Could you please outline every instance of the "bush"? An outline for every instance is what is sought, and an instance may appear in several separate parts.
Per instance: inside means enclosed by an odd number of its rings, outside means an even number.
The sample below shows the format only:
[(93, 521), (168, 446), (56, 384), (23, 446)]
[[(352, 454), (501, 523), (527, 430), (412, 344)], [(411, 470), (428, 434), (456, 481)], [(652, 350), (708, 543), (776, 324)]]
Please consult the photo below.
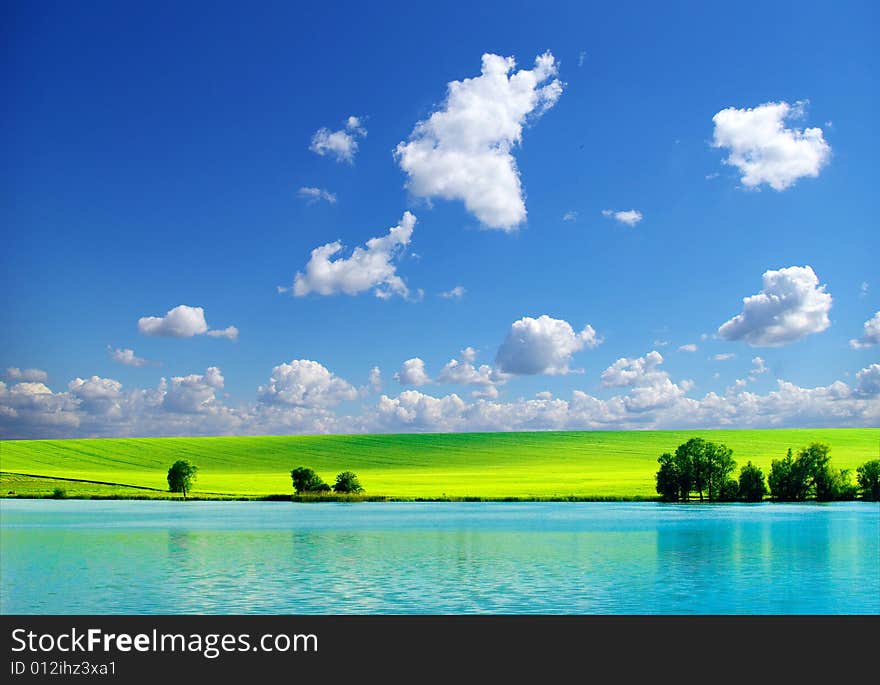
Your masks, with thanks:
[(848, 470), (840, 470), (827, 465), (815, 476), (815, 484), (816, 500), (821, 501), (838, 501), (855, 499), (858, 489), (850, 480), (850, 474)]
[(875, 459), (867, 462), (857, 468), (857, 480), (858, 486), (861, 490), (863, 499), (873, 501), (880, 501), (880, 459)]
[(297, 467), (291, 471), (291, 475), (293, 486), (297, 494), (312, 493), (329, 492), (330, 488), (311, 468), (303, 467)]
[(67, 493), (65, 489), (59, 486), (54, 488), (53, 492), (52, 497), (56, 499), (63, 499), (67, 497)]
[(338, 474), (333, 489), (334, 492), (342, 494), (353, 494), (360, 493), (364, 491), (355, 473), (349, 471), (345, 471)]
[(178, 460), (168, 469), (167, 479), (170, 492), (181, 492), (185, 500), (187, 492), (191, 490), (192, 485), (195, 479), (198, 468), (185, 460)]
[(731, 502), (738, 499), (739, 486), (737, 480), (730, 478), (720, 485), (717, 495), (717, 500), (725, 502)]
[(764, 479), (764, 474), (760, 468), (750, 461), (741, 469), (738, 486), (738, 499), (748, 502), (760, 502), (767, 493), (767, 488)]

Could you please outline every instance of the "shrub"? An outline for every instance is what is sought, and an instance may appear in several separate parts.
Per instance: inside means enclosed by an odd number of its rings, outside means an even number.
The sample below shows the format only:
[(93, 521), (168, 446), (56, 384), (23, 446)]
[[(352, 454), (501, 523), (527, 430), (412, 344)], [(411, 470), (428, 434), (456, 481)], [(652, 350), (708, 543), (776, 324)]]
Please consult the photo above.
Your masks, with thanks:
[(333, 491), (342, 494), (353, 494), (360, 493), (364, 491), (355, 473), (348, 471), (344, 471), (337, 475), (335, 484), (333, 486)]
[(291, 475), (293, 486), (297, 494), (321, 492), (329, 492), (330, 488), (311, 468), (305, 467), (297, 467), (291, 471)]
[(857, 468), (857, 483), (862, 492), (863, 499), (874, 501), (880, 501), (880, 459), (875, 459), (867, 462)]
[(67, 493), (65, 489), (59, 486), (54, 488), (53, 492), (52, 497), (56, 499), (63, 499), (67, 497)]

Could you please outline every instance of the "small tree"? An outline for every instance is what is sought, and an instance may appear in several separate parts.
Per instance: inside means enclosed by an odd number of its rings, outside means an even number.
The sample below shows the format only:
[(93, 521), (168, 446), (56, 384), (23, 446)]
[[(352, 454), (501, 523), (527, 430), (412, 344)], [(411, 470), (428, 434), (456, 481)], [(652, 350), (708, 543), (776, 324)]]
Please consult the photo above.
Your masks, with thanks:
[(293, 486), (297, 494), (316, 492), (328, 492), (331, 488), (310, 468), (300, 466), (291, 471), (291, 475)]
[(360, 493), (364, 490), (359, 481), (355, 473), (348, 471), (344, 471), (337, 475), (335, 484), (333, 486), (333, 491), (342, 494), (353, 494)]
[(873, 501), (880, 501), (880, 459), (875, 459), (867, 462), (857, 468), (857, 483), (862, 492), (863, 499)]
[(736, 466), (732, 449), (721, 443), (706, 442), (704, 451), (707, 468), (708, 495), (710, 500), (717, 499), (724, 501), (730, 501), (737, 498), (738, 483), (732, 478)]
[(738, 495), (739, 499), (749, 502), (760, 502), (767, 493), (767, 488), (765, 484), (763, 471), (750, 461), (741, 469), (739, 480)]
[(835, 501), (855, 499), (858, 488), (851, 483), (849, 470), (841, 470), (828, 465), (817, 473), (814, 479), (815, 487), (815, 496), (818, 501)]
[(179, 492), (183, 494), (184, 499), (186, 499), (187, 492), (191, 490), (192, 485), (195, 479), (198, 468), (185, 460), (178, 460), (169, 468), (167, 478), (170, 492)]

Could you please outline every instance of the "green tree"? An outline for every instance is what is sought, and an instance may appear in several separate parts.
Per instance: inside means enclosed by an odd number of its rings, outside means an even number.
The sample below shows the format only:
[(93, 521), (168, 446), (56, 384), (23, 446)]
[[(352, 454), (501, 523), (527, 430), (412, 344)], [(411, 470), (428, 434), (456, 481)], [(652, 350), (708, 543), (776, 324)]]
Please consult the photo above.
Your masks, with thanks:
[(336, 476), (336, 481), (333, 486), (333, 491), (337, 493), (346, 494), (354, 494), (363, 492), (364, 489), (361, 485), (355, 473), (348, 471), (343, 471)]
[(301, 466), (293, 469), (290, 474), (292, 479), (293, 486), (297, 494), (320, 492), (330, 492), (330, 487), (310, 468)]
[(167, 480), (170, 492), (178, 492), (183, 494), (184, 499), (186, 499), (187, 492), (191, 490), (198, 468), (185, 460), (177, 460), (169, 469), (167, 475)]
[(707, 476), (708, 496), (710, 500), (731, 501), (737, 497), (738, 484), (732, 477), (736, 467), (732, 449), (721, 443), (706, 442), (704, 451), (707, 470)]
[(741, 468), (738, 486), (738, 498), (747, 502), (760, 502), (767, 493), (767, 489), (764, 478), (764, 474), (760, 468), (749, 461), (746, 465)]
[[(701, 486), (705, 487), (704, 476), (702, 472), (702, 464), (704, 441), (699, 438), (694, 438), (678, 446), (673, 456), (673, 460), (679, 475), (679, 496), (682, 501), (689, 501), (690, 493), (697, 488), (698, 480)], [(699, 494), (702, 500), (702, 493)]]
[(863, 499), (874, 501), (880, 501), (880, 459), (874, 459), (863, 464), (857, 468), (857, 483), (862, 492)]
[(655, 477), (656, 483), (656, 489), (664, 501), (677, 501), (680, 497), (680, 475), (673, 455), (667, 452), (662, 454), (658, 459), (660, 466)]

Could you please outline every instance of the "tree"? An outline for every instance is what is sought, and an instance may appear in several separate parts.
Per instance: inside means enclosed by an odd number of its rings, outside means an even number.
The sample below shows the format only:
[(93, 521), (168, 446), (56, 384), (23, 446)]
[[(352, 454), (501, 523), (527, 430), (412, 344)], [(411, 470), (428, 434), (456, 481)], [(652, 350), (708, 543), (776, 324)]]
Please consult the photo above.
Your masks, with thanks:
[(168, 469), (167, 478), (170, 492), (179, 492), (183, 494), (184, 499), (186, 499), (187, 492), (191, 490), (198, 468), (185, 460), (178, 460)]
[(291, 471), (291, 475), (293, 486), (297, 494), (320, 492), (330, 492), (330, 487), (310, 468), (301, 466), (296, 468)]
[(880, 459), (875, 459), (867, 462), (857, 468), (857, 483), (862, 492), (863, 499), (874, 501), (880, 501)]
[(710, 500), (718, 499), (724, 501), (731, 501), (737, 497), (738, 485), (732, 478), (736, 465), (732, 449), (723, 444), (708, 442), (705, 445), (705, 459), (707, 467), (707, 474), (708, 496)]
[(749, 502), (760, 502), (767, 493), (767, 488), (765, 484), (763, 471), (750, 461), (741, 469), (738, 486), (738, 495), (739, 499)]
[(692, 490), (698, 491), (700, 501), (703, 501), (703, 491), (708, 487), (708, 465), (706, 457), (706, 442), (700, 438), (693, 438), (678, 446), (675, 455), (676, 462), (682, 475), (682, 500), (688, 500)]
[(855, 498), (858, 488), (851, 483), (850, 476), (850, 471), (846, 469), (842, 470), (827, 465), (814, 476), (815, 496), (818, 501), (830, 501), (851, 500)]
[(774, 460), (771, 464), (771, 472), (768, 478), (771, 494), (776, 499), (784, 501), (803, 501), (811, 496), (824, 500), (849, 491), (846, 484), (847, 476), (831, 468), (829, 454), (830, 448), (827, 444), (815, 442), (798, 450), (798, 455), (794, 458), (790, 448), (784, 460)]
[(667, 452), (662, 454), (658, 459), (660, 466), (655, 477), (656, 483), (656, 489), (664, 501), (677, 501), (680, 496), (680, 474), (674, 459), (673, 455)]
[(334, 492), (342, 494), (354, 494), (362, 492), (364, 490), (359, 481), (355, 473), (348, 471), (343, 471), (336, 476), (336, 481), (332, 488)]

